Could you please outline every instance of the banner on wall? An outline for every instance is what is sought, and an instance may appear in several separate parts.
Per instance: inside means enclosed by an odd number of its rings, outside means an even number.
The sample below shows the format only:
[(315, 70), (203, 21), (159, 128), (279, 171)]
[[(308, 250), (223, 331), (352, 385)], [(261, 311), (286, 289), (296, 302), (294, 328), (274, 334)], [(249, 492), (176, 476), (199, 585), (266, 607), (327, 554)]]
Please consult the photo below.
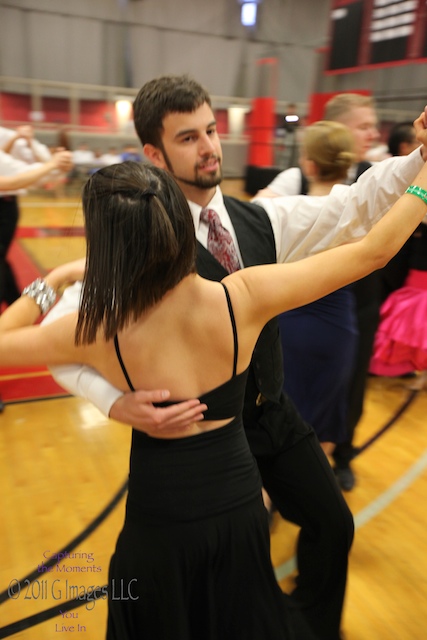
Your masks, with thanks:
[(427, 58), (427, 3), (423, 0), (335, 0), (332, 7), (330, 25), (331, 41), (326, 72), (337, 73), (356, 71), (373, 66), (389, 66), (414, 62), (425, 62)]

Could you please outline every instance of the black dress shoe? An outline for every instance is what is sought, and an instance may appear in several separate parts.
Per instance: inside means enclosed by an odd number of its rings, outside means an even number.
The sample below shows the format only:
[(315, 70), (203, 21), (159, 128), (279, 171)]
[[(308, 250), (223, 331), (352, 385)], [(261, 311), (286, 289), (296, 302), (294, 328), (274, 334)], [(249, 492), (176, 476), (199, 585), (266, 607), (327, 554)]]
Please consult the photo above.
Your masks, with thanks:
[(335, 467), (334, 472), (336, 476), (338, 484), (343, 491), (350, 491), (354, 488), (355, 484), (355, 477), (354, 473), (350, 467), (351, 466), (341, 467)]

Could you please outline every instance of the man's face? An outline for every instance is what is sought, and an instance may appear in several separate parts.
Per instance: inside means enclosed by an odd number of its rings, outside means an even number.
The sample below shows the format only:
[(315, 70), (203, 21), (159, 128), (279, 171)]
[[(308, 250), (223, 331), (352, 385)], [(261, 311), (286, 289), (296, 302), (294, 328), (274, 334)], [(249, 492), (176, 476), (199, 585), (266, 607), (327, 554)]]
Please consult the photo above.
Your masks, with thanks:
[(200, 190), (204, 192), (214, 189), (222, 180), (222, 151), (217, 131), (215, 118), (211, 109), (205, 102), (201, 107), (190, 113), (170, 113), (163, 119), (162, 150), (154, 161), (157, 165), (169, 170), (177, 180), (186, 195), (191, 199), (191, 195)]
[(379, 132), (377, 126), (377, 118), (374, 110), (370, 107), (354, 107), (346, 114), (340, 117), (339, 121), (350, 129), (354, 135), (355, 143), (355, 147), (356, 161), (359, 162), (363, 160), (367, 152), (371, 149), (373, 144), (379, 137)]

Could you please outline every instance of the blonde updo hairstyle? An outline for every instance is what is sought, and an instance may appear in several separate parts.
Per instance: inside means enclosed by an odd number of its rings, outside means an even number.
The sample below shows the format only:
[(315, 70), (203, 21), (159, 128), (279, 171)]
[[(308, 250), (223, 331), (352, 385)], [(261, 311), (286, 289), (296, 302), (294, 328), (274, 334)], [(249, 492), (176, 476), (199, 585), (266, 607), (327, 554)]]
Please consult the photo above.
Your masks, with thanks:
[(307, 127), (304, 135), (303, 148), (303, 153), (306, 159), (315, 163), (318, 171), (318, 178), (321, 182), (340, 181), (345, 179), (349, 169), (356, 159), (353, 152), (354, 144), (353, 136), (347, 127), (337, 122), (329, 121), (319, 121)]

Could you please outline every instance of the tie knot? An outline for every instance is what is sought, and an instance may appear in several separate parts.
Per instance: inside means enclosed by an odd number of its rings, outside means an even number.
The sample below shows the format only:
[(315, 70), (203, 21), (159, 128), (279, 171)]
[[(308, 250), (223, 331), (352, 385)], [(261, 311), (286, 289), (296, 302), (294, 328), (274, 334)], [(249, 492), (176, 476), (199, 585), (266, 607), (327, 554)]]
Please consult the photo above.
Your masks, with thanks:
[(210, 224), (214, 222), (219, 222), (219, 217), (217, 213), (212, 209), (207, 208), (203, 208), (200, 215), (200, 219), (204, 222), (208, 224)]
[(235, 246), (230, 232), (222, 226), (219, 216), (214, 210), (206, 208), (201, 210), (200, 220), (209, 225), (207, 243), (207, 249), (225, 269), (229, 274), (241, 268)]

